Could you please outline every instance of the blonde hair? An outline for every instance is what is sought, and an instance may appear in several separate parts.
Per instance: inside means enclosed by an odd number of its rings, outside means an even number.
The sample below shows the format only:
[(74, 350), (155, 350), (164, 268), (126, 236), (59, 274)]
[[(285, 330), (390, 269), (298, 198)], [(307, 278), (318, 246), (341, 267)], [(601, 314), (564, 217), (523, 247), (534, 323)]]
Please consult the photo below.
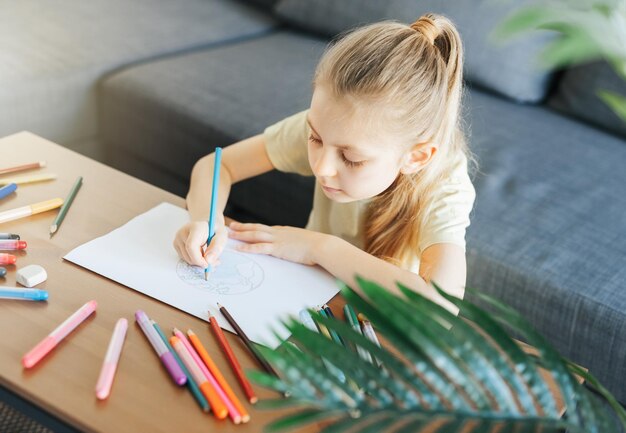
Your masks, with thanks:
[(449, 174), (462, 156), (471, 159), (464, 135), (461, 130), (459, 115), (463, 89), (462, 83), (463, 49), (459, 34), (451, 21), (440, 15), (426, 14), (410, 25), (387, 21), (361, 27), (348, 33), (328, 47), (316, 69), (314, 85), (325, 84), (335, 97), (364, 98), (382, 103), (387, 112), (397, 114), (394, 118), (404, 133), (408, 133), (414, 144), (427, 142), (436, 143), (437, 149), (427, 167), (413, 174), (400, 174), (388, 189), (374, 198), (369, 206), (364, 229), (364, 250), (373, 255), (406, 266), (417, 251), (420, 230), (432, 202), (435, 186)]

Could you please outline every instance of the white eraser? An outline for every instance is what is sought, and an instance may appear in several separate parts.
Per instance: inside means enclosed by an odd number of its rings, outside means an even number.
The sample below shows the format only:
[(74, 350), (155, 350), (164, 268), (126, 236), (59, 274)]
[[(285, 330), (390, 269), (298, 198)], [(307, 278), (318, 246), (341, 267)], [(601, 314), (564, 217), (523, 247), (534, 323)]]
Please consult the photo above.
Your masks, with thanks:
[(16, 274), (16, 281), (22, 285), (26, 287), (32, 287), (43, 282), (47, 279), (47, 274), (45, 270), (42, 266), (38, 265), (29, 265), (18, 270)]

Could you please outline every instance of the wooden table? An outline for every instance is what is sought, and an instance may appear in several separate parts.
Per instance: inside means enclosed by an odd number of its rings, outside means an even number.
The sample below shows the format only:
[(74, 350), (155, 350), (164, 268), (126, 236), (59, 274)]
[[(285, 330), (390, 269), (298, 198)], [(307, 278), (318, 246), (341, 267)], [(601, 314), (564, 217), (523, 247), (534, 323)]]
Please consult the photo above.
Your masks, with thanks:
[[(16, 269), (31, 264), (40, 264), (48, 271), (48, 280), (37, 287), (49, 290), (50, 298), (44, 303), (5, 301), (0, 302), (0, 328), (4, 332), (0, 341), (0, 384), (81, 430), (89, 432), (206, 432), (218, 427), (220, 432), (260, 432), (263, 426), (286, 413), (282, 411), (258, 411), (245, 402), (253, 420), (245, 425), (235, 426), (229, 420), (217, 421), (213, 416), (202, 413), (188, 391), (173, 384), (134, 319), (134, 311), (142, 308), (167, 331), (174, 327), (194, 330), (243, 402), (243, 394), (223, 355), (215, 343), (206, 323), (172, 307), (61, 259), (67, 252), (88, 241), (105, 234), (164, 201), (183, 207), (183, 199), (27, 132), (0, 139), (0, 159), (2, 167), (42, 160), (47, 161), (47, 167), (36, 173), (57, 173), (58, 180), (20, 186), (18, 192), (0, 202), (0, 211), (56, 197), (64, 198), (77, 177), (83, 175), (84, 183), (57, 234), (50, 240), (47, 232), (56, 212), (49, 212), (0, 225), (0, 231), (18, 233), (28, 242), (28, 249), (19, 255), (17, 266), (11, 266), (3, 285), (14, 286)], [(33, 369), (24, 371), (20, 362), (23, 355), (80, 306), (92, 298), (99, 302), (97, 313), (89, 318)], [(129, 319), (129, 329), (110, 398), (104, 402), (96, 399), (94, 389), (114, 324), (120, 316)], [(244, 369), (258, 368), (234, 335), (226, 333)], [(338, 296), (331, 301), (333, 308), (341, 316), (342, 299)], [(275, 397), (273, 393), (255, 386), (260, 398)], [(301, 431), (316, 431), (320, 428), (314, 425)], [(559, 395), (559, 408), (563, 406)]]
[[(132, 218), (165, 201), (183, 207), (183, 199), (27, 132), (0, 139), (0, 164), (5, 167), (41, 160), (47, 161), (47, 167), (32, 173), (56, 173), (59, 177), (53, 181), (18, 186), (18, 192), (0, 202), (1, 211), (57, 197), (65, 198), (76, 178), (83, 175), (84, 183), (58, 232), (51, 240), (47, 231), (57, 212), (48, 212), (0, 225), (0, 231), (18, 233), (28, 244), (27, 250), (18, 255), (17, 266), (7, 266), (8, 274), (0, 285), (15, 286), (15, 270), (30, 264), (39, 264), (47, 270), (48, 280), (36, 287), (49, 290), (49, 300), (44, 302), (1, 301), (0, 306), (0, 384), (80, 430), (91, 432), (208, 432), (219, 428), (220, 432), (255, 432), (284, 412), (256, 410), (245, 402), (252, 418), (248, 424), (236, 426), (229, 420), (218, 421), (211, 415), (201, 412), (186, 387), (180, 388), (173, 384), (134, 319), (134, 312), (141, 308), (167, 332), (175, 326), (182, 330), (190, 328), (195, 331), (239, 397), (244, 401), (244, 395), (205, 322), (176, 309), (62, 259), (67, 252), (122, 225)], [(84, 322), (34, 368), (24, 371), (20, 362), (22, 356), (79, 307), (92, 298), (98, 301), (98, 311)], [(114, 325), (120, 317), (128, 318), (129, 328), (110, 398), (104, 402), (96, 399), (94, 389)], [(258, 368), (236, 337), (226, 333), (244, 369)], [(272, 392), (253, 386), (260, 398), (276, 396)]]

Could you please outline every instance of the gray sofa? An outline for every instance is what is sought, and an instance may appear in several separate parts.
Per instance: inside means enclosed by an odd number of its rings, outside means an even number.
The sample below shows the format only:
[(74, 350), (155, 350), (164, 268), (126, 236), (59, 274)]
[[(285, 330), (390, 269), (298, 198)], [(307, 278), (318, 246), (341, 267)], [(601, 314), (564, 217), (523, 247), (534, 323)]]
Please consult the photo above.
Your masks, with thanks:
[[(536, 56), (554, 35), (538, 34), (501, 46), (488, 39), (492, 29), (518, 2), (478, 2), (443, 0), (261, 0), (245, 3), (233, 0), (71, 1), (53, 7), (47, 2), (30, 0), (11, 6), (20, 19), (33, 22), (44, 17), (45, 25), (27, 37), (35, 47), (23, 60), (0, 52), (0, 135), (26, 128), (79, 150), (84, 142), (99, 144), (104, 162), (184, 196), (193, 162), (213, 149), (263, 131), (264, 127), (309, 105), (313, 69), (331, 36), (359, 24), (389, 18), (409, 22), (428, 10), (445, 14), (456, 22), (465, 41), (467, 91), (464, 113), (472, 148), (481, 166), (474, 178), (478, 196), (467, 235), (468, 285), (492, 294), (521, 311), (565, 356), (589, 368), (622, 402), (626, 402), (626, 171), (626, 127), (593, 95), (596, 88), (626, 90), (605, 64), (597, 63), (561, 71), (543, 71), (535, 67)], [(272, 223), (304, 225), (311, 206), (312, 179), (272, 172), (234, 187), (229, 210), (234, 216)], [(8, 52), (20, 50), (13, 30), (0, 27), (0, 40), (14, 37)], [(36, 9), (39, 17), (30, 16), (28, 8)]]

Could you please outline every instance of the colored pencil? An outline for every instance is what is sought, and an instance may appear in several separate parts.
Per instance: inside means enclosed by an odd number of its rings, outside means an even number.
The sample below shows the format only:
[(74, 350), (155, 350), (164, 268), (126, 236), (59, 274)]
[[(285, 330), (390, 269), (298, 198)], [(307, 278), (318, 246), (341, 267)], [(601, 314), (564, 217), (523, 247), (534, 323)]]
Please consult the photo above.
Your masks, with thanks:
[(224, 306), (222, 306), (218, 303), (218, 307), (220, 311), (229, 323), (234, 329), (240, 338), (248, 349), (253, 355), (266, 372), (275, 376), (278, 377), (278, 375), (268, 362), (260, 355), (254, 347), (252, 342), (247, 336), (227, 310)]
[[(0, 299), (26, 300), (33, 301), (44, 301), (48, 299), (48, 292), (45, 290), (28, 288), (6, 287), (0, 287)], [(6, 274), (6, 268), (0, 268), (4, 270)], [(0, 276), (3, 276), (2, 272), (0, 272)]]
[[(341, 346), (346, 346), (343, 341), (341, 337), (334, 329), (324, 326), (325, 330), (331, 335), (333, 341)], [(332, 311), (328, 305), (325, 305), (319, 309), (320, 316), (330, 319), (335, 317)], [(357, 392), (359, 392), (359, 388), (354, 380), (348, 378), (348, 385)], [(345, 375), (343, 375), (344, 381), (345, 379)], [(336, 376), (340, 379), (341, 381), (340, 376)]]
[(209, 403), (202, 393), (193, 377), (169, 342), (159, 325), (154, 320), (150, 320), (157, 333), (168, 348), (186, 376), (187, 376), (187, 380), (186, 384), (197, 403), (204, 412), (210, 412), (210, 407)]
[(41, 174), (37, 175), (29, 175), (14, 177), (0, 179), (0, 185), (7, 185), (13, 183), (20, 185), (21, 184), (26, 184), (39, 182), (53, 180), (57, 178), (57, 174)]
[[(222, 147), (216, 147), (215, 151), (213, 175), (209, 218), (208, 221), (208, 236), (206, 244), (205, 255), (206, 257), (206, 252), (215, 234), (215, 213), (217, 204), (221, 162)], [(208, 280), (208, 276), (211, 269), (210, 263), (204, 271), (205, 280)]]
[[(332, 329), (329, 329), (329, 331), (336, 342), (344, 346), (346, 346), (346, 344), (338, 333)], [(322, 309), (326, 314), (328, 318), (333, 318), (335, 317), (331, 309), (328, 305), (323, 305)]]
[[(337, 332), (333, 328), (324, 327), (331, 337), (333, 341), (340, 345), (345, 347), (343, 341)], [(327, 318), (334, 318), (332, 311), (327, 305), (325, 305), (319, 309), (320, 315)], [(353, 379), (348, 379), (348, 384), (357, 392), (359, 392), (359, 388), (356, 384)]]
[(195, 381), (199, 384), (200, 389), (209, 402), (215, 416), (219, 419), (224, 419), (228, 414), (228, 410), (222, 401), (218, 396), (215, 390), (211, 385), (199, 366), (196, 362), (187, 348), (177, 336), (171, 336), (169, 342), (175, 350), (184, 364), (190, 372)]
[(248, 400), (251, 404), (254, 404), (259, 400), (255, 393), (238, 361), (219, 324), (214, 316), (213, 317), (209, 311), (209, 322), (211, 329), (227, 359), (230, 365), (245, 393)]
[(17, 190), (17, 184), (15, 183), (9, 183), (9, 184), (5, 186), (0, 188), (0, 199), (3, 199)]
[(5, 211), (0, 213), (0, 223), (6, 222), (33, 215), (60, 207), (63, 203), (62, 198), (56, 198), (49, 200)]
[[(320, 333), (321, 333), (329, 339), (333, 339), (332, 335), (330, 333), (328, 328), (322, 324), (318, 323), (316, 323), (319, 329)], [(325, 317), (328, 315), (324, 312), (322, 307), (318, 306), (317, 308), (317, 312), (321, 315)]]
[(241, 422), (245, 423), (250, 420), (250, 416), (233, 391), (221, 372), (208, 353), (198, 337), (192, 330), (188, 330), (187, 333), (188, 337), (196, 351), (213, 376), (214, 376), (221, 388), (237, 410), (241, 418)]
[[(372, 326), (370, 321), (365, 318), (360, 312), (357, 317), (360, 322), (362, 330), (363, 335), (375, 344), (380, 347), (380, 343)], [(382, 368), (382, 362), (375, 357), (372, 357), (375, 359), (378, 366)]]
[(25, 368), (31, 368), (58, 345), (66, 336), (96, 310), (98, 304), (94, 299), (85, 304), (63, 322), (31, 350), (23, 356), (22, 363)]
[(73, 185), (60, 210), (52, 225), (50, 227), (50, 239), (54, 235), (63, 221), (69, 208), (74, 200), (75, 197), (78, 191), (81, 187), (83, 178), (79, 176)]
[[(359, 325), (358, 319), (354, 311), (350, 305), (346, 304), (344, 307), (344, 315), (347, 321), (354, 330), (358, 333), (362, 335), (362, 331)], [(366, 361), (372, 363), (372, 358), (370, 353), (359, 345), (355, 345), (358, 353), (361, 358)]]
[(5, 240), (21, 240), (20, 235), (16, 234), (8, 233), (0, 233), (0, 239)]
[(35, 169), (41, 168), (46, 166), (46, 161), (39, 161), (37, 162), (31, 163), (0, 169), (0, 175)]
[(104, 360), (99, 378), (97, 382), (95, 390), (97, 398), (101, 400), (108, 398), (111, 388), (117, 367), (128, 326), (128, 321), (124, 318), (120, 318), (116, 323)]
[(215, 392), (217, 396), (227, 409), (232, 420), (235, 424), (239, 424), (242, 420), (240, 414), (228, 397), (215, 378), (204, 363), (201, 358), (188, 339), (181, 331), (174, 327), (174, 335), (179, 338), (182, 343), (190, 354)]
[[(310, 313), (307, 309), (304, 309), (299, 312), (299, 317), (302, 324), (312, 331), (316, 332), (320, 332), (316, 324), (313, 320)], [(347, 380), (342, 370), (335, 366), (325, 358), (321, 357), (322, 361), (329, 372), (333, 374), (339, 380), (343, 383)], [(330, 338), (330, 336), (327, 337)]]
[(135, 314), (135, 318), (141, 329), (151, 345), (170, 376), (176, 385), (181, 386), (185, 385), (187, 378), (168, 348), (163, 342), (146, 314), (146, 313), (141, 310), (137, 310)]

